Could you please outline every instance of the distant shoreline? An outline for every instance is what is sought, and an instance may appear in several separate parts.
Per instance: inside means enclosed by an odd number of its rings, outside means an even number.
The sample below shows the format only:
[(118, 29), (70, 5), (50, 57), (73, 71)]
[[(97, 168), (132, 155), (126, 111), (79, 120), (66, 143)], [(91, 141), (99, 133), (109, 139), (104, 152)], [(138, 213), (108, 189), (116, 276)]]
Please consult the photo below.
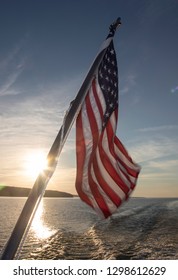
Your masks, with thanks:
[[(28, 197), (31, 189), (27, 188), (23, 188), (10, 186), (1, 186), (0, 191), (0, 197)], [(66, 192), (62, 192), (54, 190), (46, 190), (44, 196), (45, 197), (73, 197), (75, 196), (71, 194)]]

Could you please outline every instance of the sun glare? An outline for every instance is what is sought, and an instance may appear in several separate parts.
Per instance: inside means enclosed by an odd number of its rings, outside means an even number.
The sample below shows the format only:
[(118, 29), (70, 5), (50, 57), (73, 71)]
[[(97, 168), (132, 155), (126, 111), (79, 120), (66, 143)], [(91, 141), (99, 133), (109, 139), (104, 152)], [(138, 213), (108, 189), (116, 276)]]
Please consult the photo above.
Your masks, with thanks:
[(47, 227), (48, 226), (44, 224), (43, 217), (43, 213), (44, 209), (43, 200), (42, 200), (38, 208), (32, 223), (32, 230), (37, 238), (41, 239), (45, 239), (49, 237), (53, 234), (55, 233), (55, 231)]
[(41, 171), (45, 168), (47, 167), (47, 162), (45, 153), (41, 151), (35, 151), (26, 155), (25, 162), (25, 170), (27, 175), (32, 178), (36, 178)]

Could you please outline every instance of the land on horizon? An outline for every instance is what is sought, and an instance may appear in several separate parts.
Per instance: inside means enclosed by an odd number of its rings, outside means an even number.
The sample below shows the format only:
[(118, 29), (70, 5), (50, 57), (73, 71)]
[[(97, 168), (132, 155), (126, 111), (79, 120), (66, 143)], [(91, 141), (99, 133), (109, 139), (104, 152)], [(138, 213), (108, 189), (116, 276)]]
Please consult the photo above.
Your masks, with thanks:
[[(31, 189), (30, 188), (26, 188), (10, 186), (4, 186), (0, 188), (0, 197), (4, 196), (9, 197), (28, 197), (29, 194)], [(73, 195), (69, 193), (65, 192), (58, 191), (54, 190), (46, 190), (44, 196), (45, 197), (73, 197)]]

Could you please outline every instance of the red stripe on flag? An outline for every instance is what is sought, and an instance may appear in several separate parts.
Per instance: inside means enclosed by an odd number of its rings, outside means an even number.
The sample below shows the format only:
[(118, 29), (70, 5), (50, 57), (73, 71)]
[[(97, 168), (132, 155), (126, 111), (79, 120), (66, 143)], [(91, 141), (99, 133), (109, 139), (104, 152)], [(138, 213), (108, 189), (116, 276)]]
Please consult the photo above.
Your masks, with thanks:
[[(131, 179), (129, 175), (134, 176), (137, 174), (132, 169), (128, 168), (128, 167), (125, 163), (121, 161), (119, 157), (116, 155), (114, 146), (113, 142), (114, 142), (118, 141), (115, 139), (117, 138), (114, 134), (113, 128), (110, 122), (110, 120), (107, 125), (107, 136), (109, 140), (109, 143), (112, 143), (112, 145), (108, 145), (109, 147), (110, 153), (112, 154), (113, 158), (119, 162), (119, 164), (117, 164), (118, 168), (123, 174), (130, 183), (131, 185), (133, 184)], [(122, 166), (123, 168), (119, 167)]]
[(138, 170), (139, 172), (140, 167), (131, 160), (128, 158), (130, 158), (127, 151), (124, 147), (123, 145), (117, 137), (115, 137), (114, 142), (117, 147), (127, 159), (129, 161), (131, 166), (132, 166), (132, 168), (128, 166), (126, 162), (125, 163), (123, 156), (122, 158), (118, 155), (116, 151), (114, 149), (115, 155), (115, 156), (120, 163), (125, 167), (128, 173), (132, 176), (136, 178), (137, 178), (139, 174)]
[(81, 115), (81, 111), (79, 115), (78, 114), (77, 122), (76, 135), (77, 133), (76, 143), (77, 161), (77, 166), (76, 185), (76, 189), (78, 193), (82, 200), (92, 207), (93, 207), (91, 202), (87, 195), (83, 192), (82, 188), (83, 178), (83, 168), (86, 155), (85, 143), (84, 138), (83, 131), (83, 127)]
[(116, 206), (119, 206), (121, 204), (121, 200), (120, 198), (113, 190), (104, 179), (104, 178), (101, 174), (101, 172), (98, 166), (97, 160), (95, 155), (95, 157), (93, 161), (93, 167), (95, 171), (95, 175), (99, 184), (108, 197), (109, 197)]
[(96, 89), (96, 77), (93, 81), (92, 86), (93, 92), (97, 105), (100, 115), (101, 120), (103, 117), (103, 111), (100, 100), (98, 94), (97, 90)]
[[(105, 168), (109, 174), (116, 183), (124, 192), (124, 193), (128, 193), (129, 191), (129, 189), (123, 181), (119, 175), (116, 171), (111, 162), (109, 155), (109, 154), (110, 153), (106, 154), (105, 150), (104, 150), (102, 145), (100, 145), (99, 148), (100, 157)], [(103, 134), (102, 132), (102, 136), (100, 141), (103, 141)], [(109, 145), (112, 145), (112, 143), (109, 143)]]
[(90, 95), (88, 94), (86, 98), (86, 105), (87, 115), (89, 116), (88, 120), (90, 124), (91, 134), (92, 132), (91, 136), (93, 141), (92, 151), (90, 155), (90, 159), (88, 165), (88, 176), (90, 188), (93, 195), (100, 209), (105, 209), (104, 212), (106, 216), (111, 215), (108, 213), (110, 213), (106, 203), (101, 194), (98, 190), (98, 186), (97, 185), (94, 181), (91, 174), (91, 167), (94, 155), (95, 155), (95, 151), (97, 147), (98, 141), (99, 136), (97, 123), (95, 117), (90, 101)]

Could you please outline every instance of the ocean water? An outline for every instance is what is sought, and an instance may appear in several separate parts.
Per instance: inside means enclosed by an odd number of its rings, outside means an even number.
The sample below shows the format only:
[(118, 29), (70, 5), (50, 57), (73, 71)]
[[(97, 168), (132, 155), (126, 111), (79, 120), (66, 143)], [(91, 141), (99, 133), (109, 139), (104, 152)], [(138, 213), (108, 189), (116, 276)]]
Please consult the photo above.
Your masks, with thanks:
[[(137, 198), (131, 198), (128, 202), (124, 203), (112, 217), (106, 220), (102, 220), (87, 206), (77, 198), (44, 198), (39, 208), (28, 235), (19, 255), (19, 259), (97, 259), (133, 259), (137, 260), (154, 259), (160, 259), (164, 260), (173, 259), (178, 259), (178, 199), (174, 198), (155, 199)], [(2, 251), (5, 244), (14, 226), (24, 204), (26, 199), (22, 198), (0, 198), (0, 250)]]

